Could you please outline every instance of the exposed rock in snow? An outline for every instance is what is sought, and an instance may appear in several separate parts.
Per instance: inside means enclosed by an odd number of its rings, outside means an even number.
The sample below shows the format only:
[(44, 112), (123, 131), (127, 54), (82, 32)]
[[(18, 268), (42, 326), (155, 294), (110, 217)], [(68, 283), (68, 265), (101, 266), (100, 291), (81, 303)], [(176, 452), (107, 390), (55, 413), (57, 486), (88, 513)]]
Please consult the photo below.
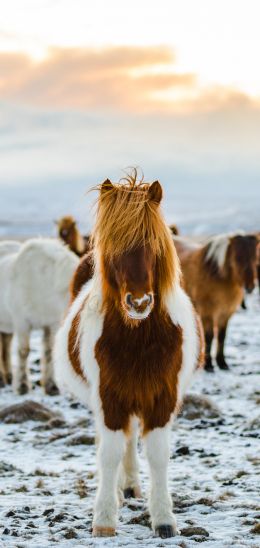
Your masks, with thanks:
[(61, 414), (53, 411), (40, 403), (32, 400), (27, 400), (16, 404), (11, 405), (0, 410), (0, 421), (7, 423), (22, 423), (28, 421), (54, 421), (54, 426), (56, 420), (60, 421), (62, 418)]

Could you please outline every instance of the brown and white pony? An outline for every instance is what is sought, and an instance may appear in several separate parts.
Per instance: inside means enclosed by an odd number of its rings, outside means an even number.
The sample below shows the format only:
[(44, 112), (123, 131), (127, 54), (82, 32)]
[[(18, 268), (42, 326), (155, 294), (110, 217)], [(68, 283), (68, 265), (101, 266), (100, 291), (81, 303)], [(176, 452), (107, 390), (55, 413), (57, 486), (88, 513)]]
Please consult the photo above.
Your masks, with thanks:
[(211, 350), (214, 334), (217, 338), (217, 349), (216, 362), (220, 369), (228, 369), (224, 354), (224, 344), (228, 322), (231, 316), (242, 303), (245, 290), (250, 293), (254, 289), (257, 273), (256, 274), (258, 239), (255, 235), (244, 235), (239, 233), (232, 235), (225, 234), (213, 237), (203, 244), (196, 243), (179, 237), (174, 238), (175, 246), (181, 262), (184, 286), (202, 320), (205, 334), (206, 348), (206, 354), (205, 369), (210, 372), (214, 371), (211, 354)]
[[(151, 184), (137, 183), (135, 173), (123, 183), (113, 184), (107, 179), (99, 188), (99, 195), (97, 217), (94, 233), (94, 278), (85, 284), (83, 263), (77, 281), (76, 297), (57, 336), (55, 345), (56, 379), (59, 386), (70, 390), (86, 404), (90, 405), (95, 415), (99, 444), (98, 454), (99, 482), (94, 511), (93, 536), (113, 536), (116, 531), (119, 484), (124, 491), (125, 496), (138, 496), (140, 492), (137, 452), (137, 428), (139, 424), (147, 452), (151, 475), (151, 485), (149, 505), (153, 528), (158, 536), (171, 538), (176, 532), (176, 522), (172, 510), (172, 503), (167, 486), (167, 475), (171, 422), (180, 407), (186, 387), (198, 362), (200, 353), (200, 343), (195, 312), (189, 299), (180, 286), (179, 277), (179, 263), (170, 231), (163, 218), (160, 209), (162, 190), (158, 181)], [(85, 274), (87, 280), (90, 272), (87, 261)]]
[(59, 238), (65, 242), (65, 243), (70, 249), (72, 251), (80, 257), (90, 250), (90, 235), (82, 236), (77, 226), (75, 219), (71, 216), (65, 216), (55, 222), (57, 226), (58, 234)]

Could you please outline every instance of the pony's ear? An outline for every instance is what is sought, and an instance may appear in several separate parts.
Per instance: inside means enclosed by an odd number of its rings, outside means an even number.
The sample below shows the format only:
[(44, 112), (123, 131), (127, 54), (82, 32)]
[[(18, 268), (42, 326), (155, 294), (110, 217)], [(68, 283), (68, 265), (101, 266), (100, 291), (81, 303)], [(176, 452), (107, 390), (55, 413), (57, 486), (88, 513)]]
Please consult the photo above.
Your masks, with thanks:
[(105, 192), (113, 189), (113, 185), (111, 181), (108, 179), (107, 179), (102, 183), (101, 188), (101, 193), (105, 193)]
[(161, 201), (162, 197), (162, 188), (160, 183), (158, 182), (160, 181), (154, 181), (149, 188), (148, 193), (148, 199), (153, 202), (159, 205)]

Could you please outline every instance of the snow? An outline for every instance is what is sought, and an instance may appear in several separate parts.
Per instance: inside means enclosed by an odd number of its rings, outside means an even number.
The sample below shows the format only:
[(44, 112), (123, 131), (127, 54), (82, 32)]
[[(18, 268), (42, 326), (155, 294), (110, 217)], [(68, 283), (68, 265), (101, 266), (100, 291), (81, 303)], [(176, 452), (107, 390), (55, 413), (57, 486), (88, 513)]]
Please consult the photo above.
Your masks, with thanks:
[[(95, 435), (93, 422), (90, 412), (73, 400), (62, 396), (49, 397), (44, 395), (39, 384), (40, 332), (33, 333), (30, 361), (34, 389), (30, 396), (15, 396), (9, 387), (1, 390), (1, 408), (30, 398), (42, 403), (52, 410), (61, 412), (66, 421), (64, 425), (53, 427), (49, 424), (30, 421), (19, 424), (1, 424), (0, 467), (0, 516), (1, 548), (48, 548), (57, 546), (61, 548), (98, 547), (171, 547), (190, 548), (198, 545), (209, 548), (239, 547), (244, 546), (259, 548), (260, 544), (259, 535), (250, 532), (260, 518), (259, 491), (260, 456), (259, 449), (259, 422), (258, 407), (260, 400), (259, 372), (260, 350), (260, 302), (257, 291), (247, 299), (248, 310), (239, 310), (231, 320), (228, 334), (226, 355), (231, 368), (229, 373), (216, 369), (214, 376), (202, 371), (196, 373), (190, 393), (208, 398), (217, 411), (210, 416), (204, 409), (198, 418), (188, 419), (186, 411), (173, 425), (169, 481), (170, 491), (172, 495), (179, 529), (185, 531), (186, 527), (196, 526), (207, 530), (204, 534), (191, 537), (182, 534), (167, 540), (155, 538), (147, 524), (146, 505), (148, 486), (148, 471), (144, 455), (140, 457), (142, 486), (144, 499), (129, 499), (120, 510), (117, 536), (112, 539), (92, 539), (91, 534), (91, 523), (93, 503), (97, 483), (95, 447), (90, 438)], [(75, 445), (79, 437), (85, 435), (91, 437), (83, 444)]]

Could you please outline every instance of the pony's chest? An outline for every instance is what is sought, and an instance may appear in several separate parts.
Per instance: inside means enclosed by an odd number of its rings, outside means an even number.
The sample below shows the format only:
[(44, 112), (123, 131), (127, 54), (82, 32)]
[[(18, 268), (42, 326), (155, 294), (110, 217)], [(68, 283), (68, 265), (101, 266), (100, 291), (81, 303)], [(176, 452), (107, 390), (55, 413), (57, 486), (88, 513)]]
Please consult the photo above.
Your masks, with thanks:
[(132, 330), (119, 326), (113, 331), (106, 330), (106, 326), (104, 326), (103, 332), (95, 347), (95, 354), (100, 370), (100, 374), (107, 387), (119, 397), (125, 398), (129, 391), (134, 399), (142, 399), (146, 391), (158, 393), (164, 389), (166, 384), (172, 380), (181, 363), (182, 329), (168, 320), (164, 322), (149, 325), (147, 330), (145, 325)]
[(119, 325), (112, 333), (104, 327), (103, 332), (95, 347), (95, 355), (100, 371), (100, 379), (99, 390), (106, 426), (114, 430), (121, 429), (127, 430), (131, 416), (136, 415), (141, 419), (144, 432), (156, 427), (163, 427), (169, 420), (177, 405), (178, 377), (182, 364), (182, 329), (168, 321), (164, 324), (162, 320), (161, 325), (157, 323), (133, 330), (123, 328)]

